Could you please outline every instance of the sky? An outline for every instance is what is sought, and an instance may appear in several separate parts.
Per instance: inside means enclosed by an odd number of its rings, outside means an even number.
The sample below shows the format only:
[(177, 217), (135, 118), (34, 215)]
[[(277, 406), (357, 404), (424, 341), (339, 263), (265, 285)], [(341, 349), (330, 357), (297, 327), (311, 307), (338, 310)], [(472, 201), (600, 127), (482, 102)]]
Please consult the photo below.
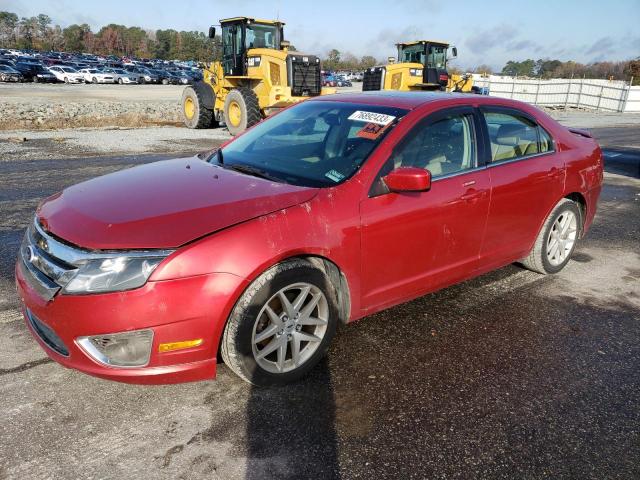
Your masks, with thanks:
[(412, 0), (317, 0), (313, 1), (297, 0), (234, 0), (230, 1), (206, 0), (54, 0), (0, 0), (0, 11), (10, 11), (24, 17), (45, 13), (62, 27), (75, 23), (87, 23), (96, 31), (103, 25), (115, 23), (152, 29), (166, 29), (207, 31), (209, 25), (218, 23), (219, 19), (240, 16), (269, 19), (278, 18), (286, 23), (285, 36), (297, 49), (306, 53), (324, 55), (332, 48), (358, 56), (371, 55), (380, 60), (395, 55), (395, 42), (428, 39), (446, 41), (458, 47), (457, 65), (466, 69), (485, 63), (498, 70), (509, 60), (548, 58), (586, 63), (603, 60), (623, 60), (640, 57), (640, 0), (583, 0), (478, 0), (474, 1)]

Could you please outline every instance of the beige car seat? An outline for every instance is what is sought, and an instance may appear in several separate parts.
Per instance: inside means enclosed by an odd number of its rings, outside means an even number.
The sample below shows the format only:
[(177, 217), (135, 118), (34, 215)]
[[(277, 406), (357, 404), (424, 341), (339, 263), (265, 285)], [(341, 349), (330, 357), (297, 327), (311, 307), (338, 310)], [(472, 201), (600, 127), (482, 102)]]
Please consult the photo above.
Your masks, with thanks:
[(495, 142), (491, 142), (492, 156), (493, 162), (511, 159), (527, 155), (533, 154), (538, 152), (537, 137), (534, 129), (530, 128), (523, 124), (504, 124), (499, 127)]

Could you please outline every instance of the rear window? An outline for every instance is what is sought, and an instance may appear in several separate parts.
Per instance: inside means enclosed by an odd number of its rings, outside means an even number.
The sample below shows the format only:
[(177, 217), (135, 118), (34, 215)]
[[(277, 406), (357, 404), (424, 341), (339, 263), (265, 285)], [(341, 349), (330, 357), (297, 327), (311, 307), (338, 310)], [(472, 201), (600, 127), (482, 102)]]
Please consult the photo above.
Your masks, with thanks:
[(484, 115), (488, 130), (491, 145), (492, 163), (521, 158), (536, 154), (548, 152), (553, 150), (553, 143), (549, 134), (533, 120), (524, 115), (513, 113), (486, 111)]

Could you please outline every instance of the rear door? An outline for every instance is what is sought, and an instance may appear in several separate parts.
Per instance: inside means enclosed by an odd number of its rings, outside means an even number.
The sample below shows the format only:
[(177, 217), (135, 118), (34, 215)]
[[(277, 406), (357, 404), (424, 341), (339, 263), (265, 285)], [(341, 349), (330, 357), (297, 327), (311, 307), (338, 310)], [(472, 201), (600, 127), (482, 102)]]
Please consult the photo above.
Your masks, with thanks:
[[(490, 186), (488, 172), (478, 161), (479, 153), (483, 151), (481, 131), (477, 128), (480, 120), (472, 108), (463, 107), (436, 112), (415, 126), (394, 149), (371, 189), (369, 196), (360, 204), (362, 231), (362, 272), (363, 306), (370, 310), (394, 304), (454, 282), (471, 274), (476, 266), (488, 211)], [(381, 178), (394, 169), (405, 166), (424, 168), (431, 172), (432, 184), (429, 191), (421, 192), (393, 193), (387, 190)]]
[(557, 152), (550, 136), (532, 117), (516, 109), (497, 107), (482, 107), (481, 111), (492, 152), (487, 167), (491, 183), (491, 201), (486, 230), (480, 256), (480, 264), (485, 269), (509, 263), (525, 256), (530, 250), (542, 224), (550, 211), (562, 196), (564, 189), (565, 166), (561, 154)]

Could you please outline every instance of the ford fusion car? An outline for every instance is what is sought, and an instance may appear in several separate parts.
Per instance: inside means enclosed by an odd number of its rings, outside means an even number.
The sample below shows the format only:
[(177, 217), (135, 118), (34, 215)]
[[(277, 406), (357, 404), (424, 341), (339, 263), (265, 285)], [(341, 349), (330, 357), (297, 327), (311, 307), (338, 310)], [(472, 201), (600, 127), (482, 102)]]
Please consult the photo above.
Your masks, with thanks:
[(587, 132), (567, 129), (533, 106), (506, 99), (427, 92), (376, 92), (316, 97), (279, 112), (208, 155), (157, 162), (106, 175), (65, 189), (42, 202), (26, 233), (16, 266), (16, 280), (28, 328), (50, 357), (65, 366), (99, 377), (133, 383), (168, 383), (214, 378), (219, 357), (239, 376), (256, 385), (282, 384), (301, 378), (323, 357), (338, 326), (517, 261), (540, 274), (554, 274), (566, 266), (577, 243), (592, 224), (603, 179), (602, 151)]

